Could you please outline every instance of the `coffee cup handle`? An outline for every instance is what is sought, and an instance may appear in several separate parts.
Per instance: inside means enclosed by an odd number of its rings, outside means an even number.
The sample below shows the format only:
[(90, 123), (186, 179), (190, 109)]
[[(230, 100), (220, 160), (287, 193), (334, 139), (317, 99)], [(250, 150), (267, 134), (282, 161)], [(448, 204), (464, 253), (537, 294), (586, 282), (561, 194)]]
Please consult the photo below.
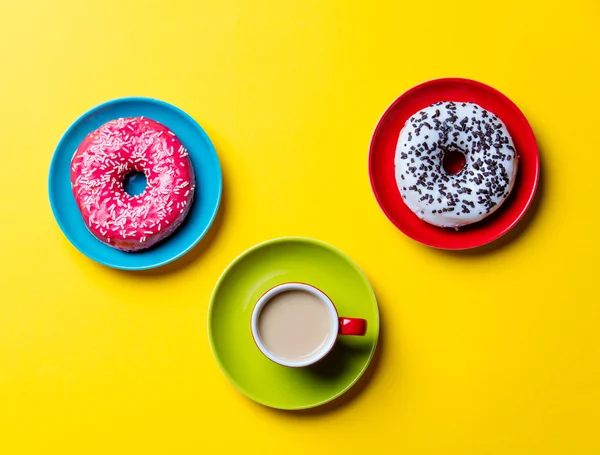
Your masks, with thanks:
[(339, 317), (339, 335), (344, 335), (365, 336), (367, 327), (367, 322), (365, 319), (357, 318), (353, 318)]

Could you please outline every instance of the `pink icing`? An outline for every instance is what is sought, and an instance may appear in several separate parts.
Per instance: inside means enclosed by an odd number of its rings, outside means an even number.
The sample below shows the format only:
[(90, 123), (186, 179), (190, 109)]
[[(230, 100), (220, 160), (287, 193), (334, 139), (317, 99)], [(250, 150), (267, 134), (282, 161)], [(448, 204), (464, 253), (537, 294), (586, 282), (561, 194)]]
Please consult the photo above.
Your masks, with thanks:
[[(186, 217), (193, 200), (195, 185), (194, 171), (186, 149), (181, 142), (167, 127), (150, 119), (139, 117), (110, 121), (88, 135), (76, 150), (71, 163), (71, 181), (73, 193), (86, 225), (92, 234), (104, 243), (123, 251), (134, 251), (148, 248), (172, 234)], [(130, 172), (142, 172), (146, 176), (147, 186), (144, 192), (136, 196), (131, 196), (124, 191), (123, 180)]]

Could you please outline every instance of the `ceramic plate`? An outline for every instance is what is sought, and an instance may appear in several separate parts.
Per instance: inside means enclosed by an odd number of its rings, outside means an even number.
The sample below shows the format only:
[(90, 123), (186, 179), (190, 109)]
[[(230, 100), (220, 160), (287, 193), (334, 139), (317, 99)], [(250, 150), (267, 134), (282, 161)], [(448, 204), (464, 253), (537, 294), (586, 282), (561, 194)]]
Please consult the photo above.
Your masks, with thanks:
[[(335, 399), (349, 389), (364, 373), (375, 352), (379, 331), (379, 317), (376, 299), (368, 280), (355, 263), (342, 252), (320, 241), (302, 238), (280, 238), (262, 243), (245, 252), (231, 263), (219, 280), (211, 297), (208, 316), (208, 332), (212, 352), (223, 373), (238, 390), (250, 398), (264, 405), (280, 409), (295, 410), (315, 407)], [(254, 305), (265, 291), (281, 283), (294, 281), (312, 284), (325, 292), (333, 301), (341, 316), (364, 318), (367, 322), (367, 334), (363, 337), (340, 337), (333, 351), (319, 363), (311, 367), (291, 368), (281, 366), (267, 359), (254, 344), (251, 332), (251, 316)]]
[[(138, 270), (154, 268), (175, 260), (193, 248), (203, 237), (211, 225), (217, 213), (220, 201), (222, 188), (222, 178), (220, 164), (215, 150), (209, 138), (197, 122), (186, 113), (174, 106), (158, 100), (146, 98), (124, 98), (107, 102), (88, 111), (75, 121), (62, 137), (56, 149), (51, 163), (49, 175), (49, 194), (51, 207), (56, 220), (63, 233), (76, 248), (91, 259), (110, 267), (129, 270)], [(197, 184), (194, 203), (185, 221), (174, 234), (150, 249), (132, 253), (122, 252), (108, 246), (96, 239), (87, 229), (72, 194), (70, 180), (70, 162), (75, 151), (87, 134), (108, 121), (122, 117), (135, 117), (144, 116), (168, 126), (179, 138), (188, 150), (195, 171)]]
[[(381, 208), (392, 223), (402, 232), (413, 239), (429, 246), (446, 249), (464, 249), (476, 247), (489, 243), (506, 233), (522, 218), (534, 198), (539, 176), (539, 155), (535, 138), (527, 119), (513, 102), (494, 88), (472, 80), (455, 78), (447, 78), (429, 81), (414, 87), (397, 98), (383, 115), (374, 132), (370, 146), (369, 163), (369, 170), (372, 189)], [(401, 130), (409, 117), (418, 111), (438, 101), (446, 101), (473, 102), (494, 113), (505, 123), (514, 142), (520, 160), (515, 185), (509, 197), (497, 211), (483, 220), (463, 228), (458, 231), (436, 227), (421, 220), (406, 206), (396, 185), (394, 160), (397, 141)]]

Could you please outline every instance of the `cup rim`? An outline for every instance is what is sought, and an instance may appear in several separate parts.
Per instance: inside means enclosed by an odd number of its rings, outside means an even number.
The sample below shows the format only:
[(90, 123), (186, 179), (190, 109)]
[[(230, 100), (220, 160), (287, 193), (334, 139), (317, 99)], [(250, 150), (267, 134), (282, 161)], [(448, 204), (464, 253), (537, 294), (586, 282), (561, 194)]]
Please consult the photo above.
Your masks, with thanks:
[[(321, 290), (315, 286), (301, 282), (287, 282), (275, 286), (263, 293), (256, 303), (253, 310), (251, 320), (251, 331), (252, 337), (256, 345), (263, 355), (272, 361), (280, 365), (288, 367), (297, 368), (309, 366), (314, 364), (322, 359), (331, 351), (337, 340), (339, 333), (339, 315), (333, 301)], [(285, 359), (271, 352), (262, 342), (258, 328), (258, 323), (261, 312), (264, 307), (270, 299), (279, 294), (290, 290), (301, 290), (309, 293), (317, 297), (325, 304), (329, 311), (331, 316), (331, 329), (329, 338), (320, 350), (308, 357), (298, 360), (293, 360)]]

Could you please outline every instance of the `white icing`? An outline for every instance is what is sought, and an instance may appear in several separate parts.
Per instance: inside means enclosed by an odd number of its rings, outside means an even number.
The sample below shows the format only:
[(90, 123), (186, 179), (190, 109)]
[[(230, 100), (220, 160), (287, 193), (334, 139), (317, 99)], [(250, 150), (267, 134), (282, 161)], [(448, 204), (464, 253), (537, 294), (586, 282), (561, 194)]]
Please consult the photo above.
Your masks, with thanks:
[[(395, 158), (395, 172), (397, 185), (406, 205), (418, 216), (425, 221), (436, 226), (457, 228), (480, 221), (498, 209), (509, 195), (513, 187), (518, 165), (518, 159), (513, 142), (504, 123), (492, 113), (473, 103), (449, 102), (438, 102), (416, 113), (408, 119), (399, 136)], [(453, 175), (446, 172), (442, 164), (444, 154), (449, 151), (460, 151), (465, 155), (466, 164), (458, 174)]]

